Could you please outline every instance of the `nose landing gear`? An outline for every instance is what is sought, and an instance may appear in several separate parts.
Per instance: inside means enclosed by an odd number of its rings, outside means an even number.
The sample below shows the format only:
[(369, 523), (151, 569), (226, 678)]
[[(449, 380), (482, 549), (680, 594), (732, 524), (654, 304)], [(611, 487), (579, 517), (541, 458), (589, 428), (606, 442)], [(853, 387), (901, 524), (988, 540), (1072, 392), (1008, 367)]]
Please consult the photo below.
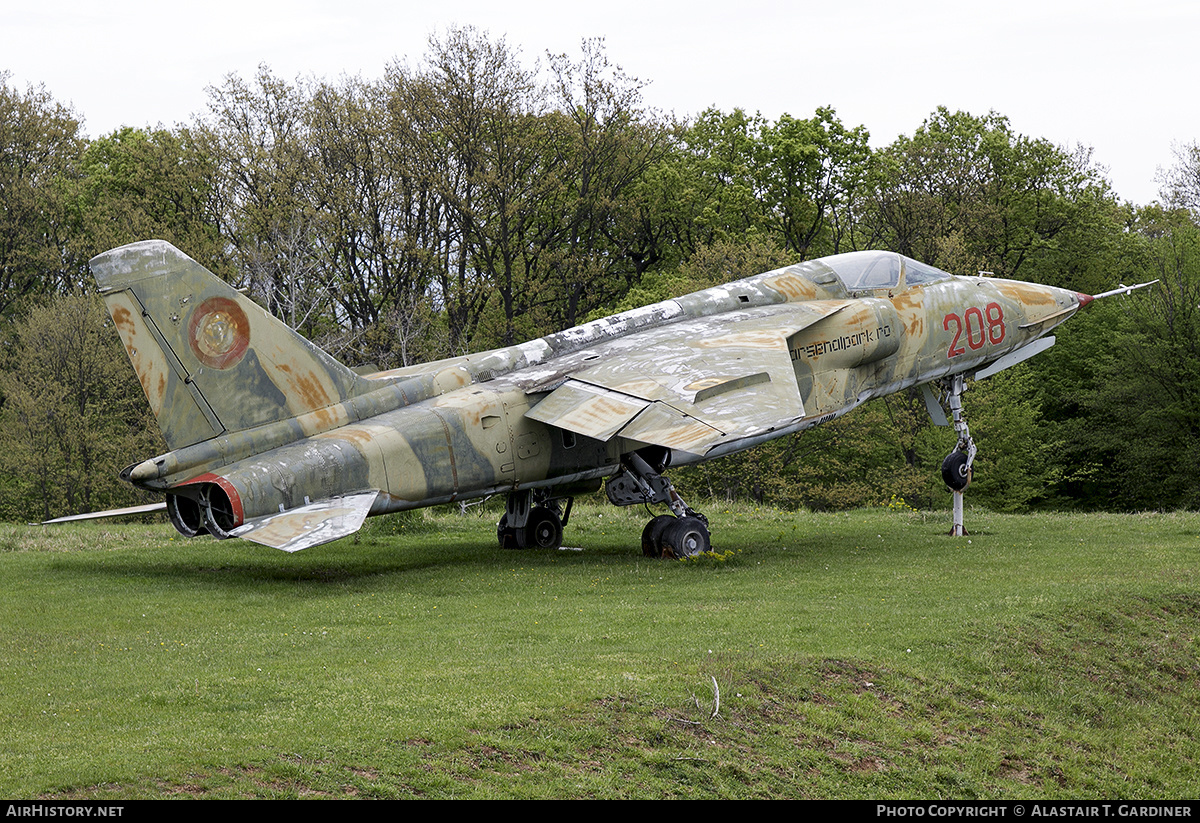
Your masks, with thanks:
[(961, 396), (965, 389), (965, 378), (961, 375), (955, 375), (946, 381), (948, 403), (951, 411), (953, 425), (958, 438), (955, 448), (944, 460), (941, 467), (943, 480), (953, 494), (953, 521), (951, 536), (962, 536), (966, 534), (963, 516), (963, 493), (973, 479), (973, 462), (977, 451), (963, 412)]

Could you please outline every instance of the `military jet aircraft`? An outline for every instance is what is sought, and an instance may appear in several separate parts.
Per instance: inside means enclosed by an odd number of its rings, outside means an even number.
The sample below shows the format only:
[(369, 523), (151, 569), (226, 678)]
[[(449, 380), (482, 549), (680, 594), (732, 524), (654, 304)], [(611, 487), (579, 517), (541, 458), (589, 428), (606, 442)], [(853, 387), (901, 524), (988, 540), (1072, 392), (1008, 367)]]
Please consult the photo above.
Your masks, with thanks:
[(671, 513), (652, 518), (642, 536), (646, 555), (683, 558), (709, 549), (707, 520), (683, 501), (664, 473), (666, 468), (720, 457), (826, 422), (873, 398), (939, 381), (948, 391), (961, 439), (942, 469), (949, 485), (961, 489), (969, 480), (974, 448), (957, 402), (964, 376), (986, 376), (1049, 347), (1047, 333), (1095, 298), (1069, 290), (984, 276), (955, 276), (892, 252), (857, 252), (813, 260), (626, 312), (510, 347), (367, 375), (348, 369), (167, 242), (152, 240), (120, 247), (95, 257), (90, 265), (170, 451), (123, 469), (121, 477), (139, 488), (163, 492), (170, 521), (183, 536), (240, 537), (292, 552), (356, 532), (367, 516), (498, 494), (508, 496), (496, 533), (502, 546), (558, 548), (576, 495), (605, 487), (614, 505), (665, 504)]

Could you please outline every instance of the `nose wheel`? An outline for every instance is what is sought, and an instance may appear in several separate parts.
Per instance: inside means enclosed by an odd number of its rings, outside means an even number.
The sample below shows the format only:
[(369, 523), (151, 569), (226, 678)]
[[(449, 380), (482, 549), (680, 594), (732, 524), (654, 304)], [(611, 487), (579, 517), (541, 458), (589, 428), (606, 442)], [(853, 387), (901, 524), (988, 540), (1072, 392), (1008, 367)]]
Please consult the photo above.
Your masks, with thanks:
[(971, 482), (972, 474), (967, 454), (956, 449), (945, 458), (941, 468), (943, 480), (948, 488), (953, 492), (963, 492)]

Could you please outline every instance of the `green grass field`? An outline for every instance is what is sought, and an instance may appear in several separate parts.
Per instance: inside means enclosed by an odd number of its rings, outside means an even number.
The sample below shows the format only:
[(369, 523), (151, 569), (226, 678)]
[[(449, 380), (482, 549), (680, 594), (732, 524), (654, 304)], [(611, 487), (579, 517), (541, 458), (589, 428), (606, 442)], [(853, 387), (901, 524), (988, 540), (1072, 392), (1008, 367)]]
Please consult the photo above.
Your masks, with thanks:
[(495, 513), (424, 513), (371, 521), (359, 536), (290, 556), (243, 541), (182, 540), (166, 525), (83, 524), (57, 528), (0, 525), (0, 698), (0, 796), (20, 797), (703, 798), (1180, 798), (1200, 795), (1200, 514), (1004, 516), (968, 510), (969, 538), (948, 538), (948, 515), (894, 507), (828, 515), (709, 506), (715, 555), (686, 562), (645, 560), (638, 549), (644, 511), (577, 505), (562, 552), (502, 551), (495, 547)]

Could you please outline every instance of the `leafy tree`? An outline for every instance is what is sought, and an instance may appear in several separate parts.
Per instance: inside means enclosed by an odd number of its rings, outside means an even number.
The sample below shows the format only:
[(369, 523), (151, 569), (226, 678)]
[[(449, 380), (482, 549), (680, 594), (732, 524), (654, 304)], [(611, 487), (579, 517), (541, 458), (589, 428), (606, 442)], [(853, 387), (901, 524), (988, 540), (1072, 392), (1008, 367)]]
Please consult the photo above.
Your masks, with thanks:
[(1160, 195), (1164, 204), (1169, 208), (1183, 208), (1191, 211), (1194, 219), (1200, 219), (1200, 141), (1193, 141), (1189, 143), (1175, 145), (1174, 150), (1176, 162), (1169, 170), (1159, 172), (1157, 179), (1162, 184)]
[(493, 42), (473, 28), (454, 28), (441, 37), (431, 37), (423, 77), (431, 92), (417, 101), (422, 106), (414, 114), (432, 140), (433, 160), (440, 172), (436, 178), (437, 194), (446, 204), (446, 247), (436, 286), (447, 316), (452, 352), (465, 352), (497, 283), (493, 277), (507, 278), (509, 295), (515, 294), (515, 259), (511, 245), (515, 226), (528, 211), (530, 196), (528, 174), (535, 152), (528, 141), (521, 141), (517, 124), (528, 121), (534, 86), (533, 75), (520, 64), (517, 52), (501, 40)]
[[(389, 96), (397, 90), (350, 79), (336, 86), (324, 82), (314, 89), (306, 117), (314, 159), (313, 206), (321, 256), (319, 262), (329, 273), (329, 295), (348, 335), (360, 335), (395, 316), (394, 307), (414, 305), (424, 296), (433, 276), (430, 261), (438, 240), (432, 224), (439, 213), (429, 214), (429, 182), (418, 158), (423, 155), (407, 129), (394, 121)], [(402, 322), (401, 362), (407, 357), (412, 331)], [(388, 360), (392, 353), (373, 350), (368, 355)]]
[(785, 114), (775, 123), (762, 130), (755, 157), (757, 184), (767, 226), (784, 247), (797, 253), (799, 260), (852, 250), (857, 206), (867, 174), (870, 152), (867, 130), (863, 127), (845, 129), (832, 108), (819, 108), (813, 118), (799, 119)]
[(60, 290), (79, 274), (80, 262), (71, 252), (72, 229), (68, 207), (69, 192), (79, 173), (79, 159), (84, 145), (78, 120), (70, 109), (54, 101), (44, 87), (29, 88), (24, 94), (8, 85), (9, 73), (0, 73), (0, 203), (4, 204), (0, 212), (0, 319), (11, 319), (23, 299)]
[[(209, 116), (192, 130), (197, 149), (215, 172), (211, 186), (213, 219), (230, 251), (230, 266), (224, 273), (239, 285), (243, 285), (280, 319), (317, 319), (307, 308), (293, 303), (295, 296), (325, 295), (329, 286), (319, 277), (307, 279), (311, 271), (303, 257), (316, 255), (315, 216), (309, 193), (314, 174), (305, 118), (305, 91), (278, 78), (264, 64), (251, 84), (230, 74), (221, 87), (210, 88)], [(320, 334), (319, 326), (307, 325), (303, 330), (314, 337)]]
[(1006, 118), (993, 112), (983, 118), (939, 108), (911, 137), (903, 136), (876, 157), (867, 235), (890, 249), (961, 274), (973, 274), (964, 265), (976, 266), (999, 276), (1086, 288), (1102, 268), (1097, 261), (1111, 262), (1103, 238), (1107, 232), (1119, 231), (1123, 216), (1117, 208), (1099, 169), (1093, 166), (1087, 149), (1068, 153), (1045, 141), (1017, 134)]
[(679, 126), (669, 155), (647, 174), (651, 218), (662, 236), (670, 238), (679, 257), (685, 260), (696, 248), (756, 234), (790, 251), (794, 261), (853, 249), (871, 154), (865, 127), (845, 128), (832, 108), (821, 108), (807, 120), (786, 114), (773, 124), (737, 109), (727, 114), (711, 108), (685, 126)]
[(1195, 481), (1194, 466), (1200, 451), (1200, 371), (1197, 344), (1200, 331), (1200, 230), (1185, 211), (1148, 207), (1139, 211), (1123, 241), (1124, 282), (1160, 281), (1153, 288), (1099, 302), (1077, 316), (1052, 350), (1031, 362), (1041, 415), (1056, 445), (1057, 476), (1049, 500), (1056, 506), (1120, 509), (1195, 507), (1200, 501), (1200, 485)]
[(3, 517), (44, 518), (142, 502), (142, 496), (116, 478), (114, 469), (135, 456), (149, 456), (163, 451), (159, 433), (100, 298), (76, 293), (60, 296), (32, 310), (17, 326), (16, 341), (0, 374), (0, 472), (6, 488)]
[(652, 182), (651, 220), (662, 226), (662, 232), (676, 248), (679, 259), (685, 260), (699, 247), (742, 237), (761, 230), (764, 219), (757, 196), (754, 163), (758, 136), (763, 124), (762, 117), (747, 115), (741, 108), (727, 114), (711, 108), (699, 114), (693, 123), (677, 127), (671, 153), (649, 174)]
[(80, 176), (72, 206), (79, 232), (75, 242), (87, 257), (121, 245), (151, 238), (168, 240), (214, 270), (227, 270), (222, 242), (217, 229), (219, 216), (214, 212), (213, 183), (215, 169), (188, 129), (149, 130), (126, 127), (88, 143), (80, 161)]
[(646, 230), (641, 186), (649, 169), (666, 154), (668, 127), (642, 108), (641, 93), (644, 84), (608, 62), (601, 39), (584, 40), (580, 61), (572, 64), (566, 54), (551, 57), (550, 122), (551, 167), (560, 175), (559, 200), (543, 202), (545, 219), (558, 227), (559, 253), (546, 256), (553, 294), (548, 325), (553, 329), (574, 326), (595, 307), (610, 305), (663, 258), (656, 233)]
[(590, 309), (618, 297), (658, 259), (657, 250), (632, 215), (641, 177), (662, 150), (663, 132), (640, 109), (640, 84), (607, 62), (600, 40), (585, 41), (578, 63), (562, 54), (550, 57), (551, 82), (545, 87), (508, 46), (470, 29), (451, 31), (443, 41), (431, 40), (428, 80), (436, 106), (425, 119), (442, 156), (439, 168), (450, 171), (441, 177), (453, 250), (438, 293), (445, 300), (453, 346), (480, 333), (473, 347), (505, 344), (574, 324)]
[(1087, 405), (1094, 419), (1105, 421), (1103, 430), (1095, 432), (1113, 455), (1112, 468), (1120, 481), (1116, 488), (1120, 507), (1170, 508), (1200, 506), (1200, 486), (1194, 474), (1200, 455), (1200, 229), (1182, 212), (1169, 213), (1147, 208), (1138, 220), (1145, 247), (1142, 279), (1159, 279), (1158, 285), (1121, 304), (1108, 341), (1112, 358), (1087, 397)]

